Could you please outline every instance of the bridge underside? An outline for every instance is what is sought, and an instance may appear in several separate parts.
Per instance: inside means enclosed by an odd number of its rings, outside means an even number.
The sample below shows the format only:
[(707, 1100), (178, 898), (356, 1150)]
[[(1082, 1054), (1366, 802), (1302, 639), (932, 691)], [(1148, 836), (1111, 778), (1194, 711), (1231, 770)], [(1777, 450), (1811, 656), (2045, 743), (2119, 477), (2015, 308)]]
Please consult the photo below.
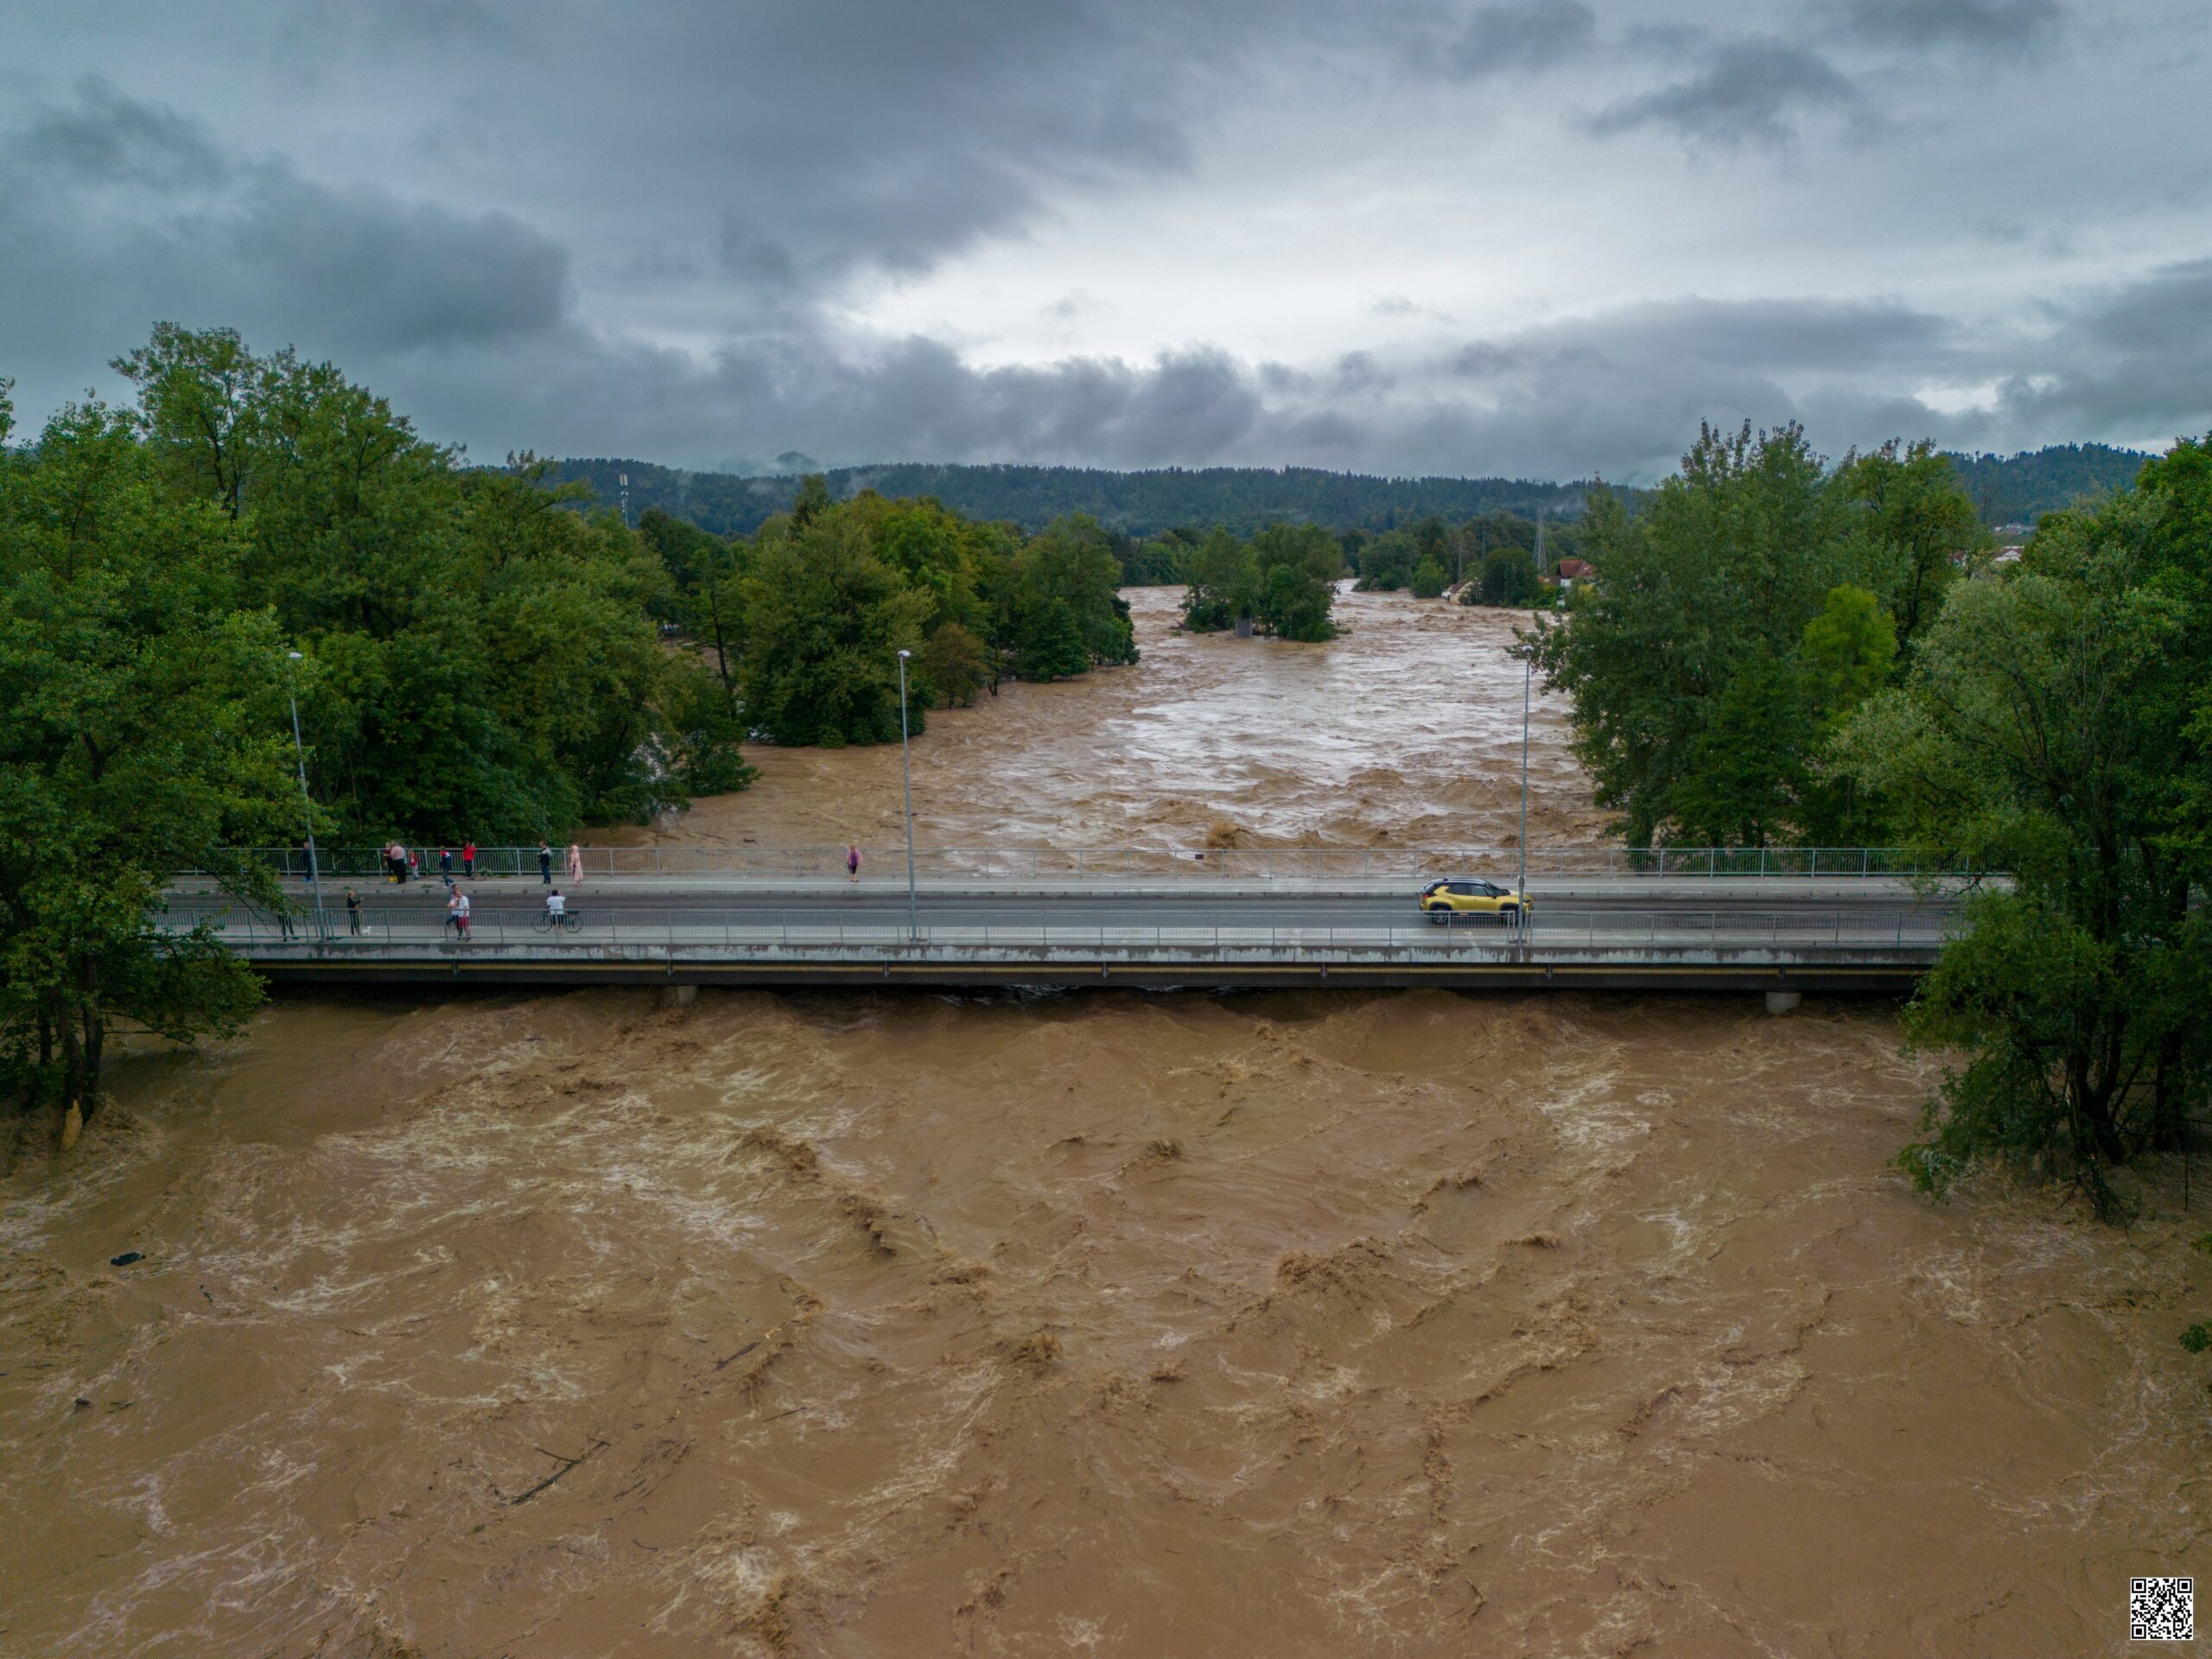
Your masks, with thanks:
[(1771, 951), (1679, 953), (1654, 950), (1412, 952), (1393, 960), (1370, 953), (1298, 957), (1147, 956), (1063, 953), (981, 957), (941, 951), (742, 957), (679, 952), (527, 951), (456, 945), (370, 957), (308, 947), (251, 955), (254, 966), (278, 983), (499, 987), (624, 985), (742, 987), (784, 989), (909, 986), (938, 989), (1113, 987), (1152, 990), (1319, 987), (1434, 988), (1499, 990), (1771, 991), (1893, 995), (1910, 990), (1932, 958), (1932, 950), (1837, 951), (1823, 957)]

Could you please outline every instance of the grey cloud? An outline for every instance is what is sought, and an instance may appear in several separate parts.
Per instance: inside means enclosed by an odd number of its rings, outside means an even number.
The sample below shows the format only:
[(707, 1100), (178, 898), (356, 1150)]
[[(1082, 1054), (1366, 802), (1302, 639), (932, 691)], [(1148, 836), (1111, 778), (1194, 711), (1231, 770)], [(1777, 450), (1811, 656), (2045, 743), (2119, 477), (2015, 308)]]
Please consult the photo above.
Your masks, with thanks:
[[(448, 347), (460, 342), (509, 340), (558, 326), (569, 307), (568, 256), (556, 244), (505, 213), (466, 213), (370, 188), (334, 188), (305, 179), (285, 162), (230, 158), (197, 123), (124, 99), (106, 87), (86, 87), (68, 121), (41, 114), (20, 144), (0, 144), (0, 288), (36, 327), (5, 341), (29, 373), (54, 366), (43, 359), (60, 342), (95, 336), (124, 346), (140, 337), (155, 317), (247, 326), (264, 340), (294, 340), (315, 352), (387, 353)], [(115, 149), (76, 142), (82, 122), (98, 119), (119, 136)], [(152, 204), (137, 187), (155, 179), (165, 187)]]
[(2012, 53), (2024, 51), (2060, 22), (2064, 12), (2056, 0), (1853, 0), (1843, 9), (1843, 22), (1851, 33), (1874, 42), (1906, 48), (1959, 45), (1986, 52)]
[(1381, 364), (1372, 352), (1361, 350), (1345, 353), (1338, 359), (1333, 376), (1335, 388), (1339, 394), (1354, 395), (1387, 391), (1395, 383), (1395, 376)]
[(262, 173), (234, 216), (178, 227), (180, 241), (212, 232), (215, 256), (230, 259), (247, 286), (264, 289), (255, 311), (280, 315), (373, 352), (442, 347), (461, 340), (496, 340), (543, 332), (560, 321), (567, 307), (568, 257), (557, 245), (505, 213), (460, 214), (436, 204), (404, 201), (378, 190), (329, 190), (279, 168)]
[(216, 180), (227, 172), (226, 163), (199, 124), (177, 112), (127, 97), (103, 78), (91, 75), (78, 82), (73, 105), (41, 109), (19, 137), (20, 152), (23, 163), (83, 182), (136, 184), (165, 187)]
[(1446, 55), (1447, 66), (1466, 79), (1478, 79), (1514, 71), (1548, 68), (1588, 52), (1596, 41), (1596, 17), (1590, 7), (1578, 0), (1514, 0), (1510, 3), (1484, 5), (1477, 10)]
[[(1670, 470), (1701, 419), (1770, 425), (1801, 418), (1830, 454), (1902, 435), (1963, 447), (2018, 448), (2075, 436), (2138, 441), (2212, 422), (2212, 258), (2164, 268), (2054, 310), (2042, 336), (1988, 340), (1944, 317), (1895, 302), (1682, 300), (1632, 306), (1427, 352), (1355, 352), (1319, 372), (1194, 346), (1142, 361), (1084, 355), (1043, 364), (978, 368), (944, 342), (919, 337), (868, 342), (794, 327), (730, 343), (710, 358), (594, 334), (573, 321), (505, 345), (482, 340), (391, 359), (372, 380), (435, 436), (475, 435), (483, 452), (632, 453), (679, 466), (767, 467), (766, 457), (797, 450), (833, 466), (903, 460), (1045, 461), (1129, 467), (1228, 463), (1614, 479), (1645, 482)], [(2006, 383), (1991, 406), (1947, 412), (1901, 386)]]
[(724, 213), (721, 224), (717, 251), (721, 268), (748, 283), (779, 288), (789, 284), (798, 273), (789, 250), (754, 224), (733, 213)]
[(1589, 129), (1598, 136), (1615, 136), (1648, 128), (1670, 130), (1692, 144), (1786, 146), (1795, 139), (1801, 118), (1815, 113), (1843, 113), (1863, 124), (1868, 112), (1859, 90), (1824, 58), (1806, 48), (1773, 38), (1724, 41), (1709, 47), (1694, 73), (1666, 86), (1612, 104), (1590, 119)]
[(2040, 351), (2022, 353), (2025, 372), (2009, 378), (2000, 392), (2000, 405), (2009, 423), (2023, 429), (2069, 431), (2088, 435), (2121, 435), (2139, 442), (2158, 441), (2184, 433), (2212, 430), (2212, 257), (2173, 264), (2079, 301), (2057, 314), (2056, 327)]

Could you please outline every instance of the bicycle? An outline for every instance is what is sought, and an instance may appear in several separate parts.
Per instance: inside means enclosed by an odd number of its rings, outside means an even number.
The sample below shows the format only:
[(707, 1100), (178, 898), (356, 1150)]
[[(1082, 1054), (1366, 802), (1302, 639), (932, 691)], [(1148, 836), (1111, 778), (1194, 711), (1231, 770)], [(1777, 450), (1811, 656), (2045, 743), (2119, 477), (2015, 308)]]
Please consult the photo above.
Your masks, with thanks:
[(550, 933), (559, 930), (572, 933), (580, 931), (581, 919), (576, 912), (570, 911), (557, 915), (541, 912), (533, 924), (533, 931), (539, 933)]

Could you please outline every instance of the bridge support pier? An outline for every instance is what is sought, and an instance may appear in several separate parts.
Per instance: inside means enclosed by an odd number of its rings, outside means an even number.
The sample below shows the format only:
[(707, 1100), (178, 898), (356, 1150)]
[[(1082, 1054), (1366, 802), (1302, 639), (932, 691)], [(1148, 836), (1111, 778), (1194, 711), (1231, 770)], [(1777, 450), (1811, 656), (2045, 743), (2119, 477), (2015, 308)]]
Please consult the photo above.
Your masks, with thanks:
[(1771, 1015), (1780, 1015), (1798, 1008), (1802, 1001), (1802, 994), (1793, 991), (1770, 991), (1764, 993), (1765, 1011)]
[(663, 988), (660, 999), (662, 1007), (668, 1008), (689, 1007), (696, 1003), (698, 988), (696, 984), (671, 984)]

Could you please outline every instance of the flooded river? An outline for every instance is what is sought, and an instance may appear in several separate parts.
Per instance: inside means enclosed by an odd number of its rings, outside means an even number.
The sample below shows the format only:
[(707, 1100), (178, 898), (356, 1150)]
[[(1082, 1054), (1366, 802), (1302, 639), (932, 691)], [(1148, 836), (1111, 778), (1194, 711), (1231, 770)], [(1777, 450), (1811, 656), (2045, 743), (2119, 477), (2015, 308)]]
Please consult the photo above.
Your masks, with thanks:
[[(1912, 1127), (1931, 1063), (1900, 1057), (1888, 1008), (1821, 1003), (1774, 1020), (1754, 1000), (1410, 994), (835, 997), (589, 991), (524, 996), (288, 999), (232, 1045), (122, 1064), (114, 1102), (67, 1163), (22, 1158), (0, 1188), (0, 1655), (399, 1656), (2003, 1655), (2124, 1652), (2126, 1577), (2202, 1569), (2207, 1368), (2174, 1342), (2212, 1292), (2171, 1200), (2122, 1233), (1995, 1182), (1936, 1209), (1886, 1168)], [(1519, 744), (1519, 684), (1492, 615), (1363, 598), (1330, 647), (1167, 639), (1150, 595), (1142, 665), (933, 721), (916, 779), (928, 839), (1179, 842), (1222, 819), (1254, 839), (1420, 842), (1471, 815), (1503, 840), (1503, 749)], [(771, 756), (757, 793), (707, 805), (677, 834), (831, 840), (896, 804), (896, 752)], [(1541, 838), (1596, 833), (1552, 710), (1539, 710)]]
[[(1142, 659), (1139, 665), (1045, 686), (1009, 683), (976, 709), (933, 711), (912, 756), (917, 838), (924, 845), (959, 848), (1270, 846), (1506, 847), (1519, 836), (1523, 670), (1508, 652), (1528, 615), (1383, 594), (1342, 594), (1336, 610), (1346, 636), (1322, 646), (1179, 633), (1173, 627), (1181, 589), (1128, 589)], [(763, 776), (750, 791), (701, 804), (670, 830), (625, 839), (730, 845), (890, 846), (901, 838), (899, 753), (893, 746), (858, 751), (749, 749)], [(1580, 844), (1602, 840), (1611, 816), (1593, 810), (1586, 779), (1567, 750), (1567, 702), (1539, 693), (1531, 699), (1529, 835), (1532, 844)]]

